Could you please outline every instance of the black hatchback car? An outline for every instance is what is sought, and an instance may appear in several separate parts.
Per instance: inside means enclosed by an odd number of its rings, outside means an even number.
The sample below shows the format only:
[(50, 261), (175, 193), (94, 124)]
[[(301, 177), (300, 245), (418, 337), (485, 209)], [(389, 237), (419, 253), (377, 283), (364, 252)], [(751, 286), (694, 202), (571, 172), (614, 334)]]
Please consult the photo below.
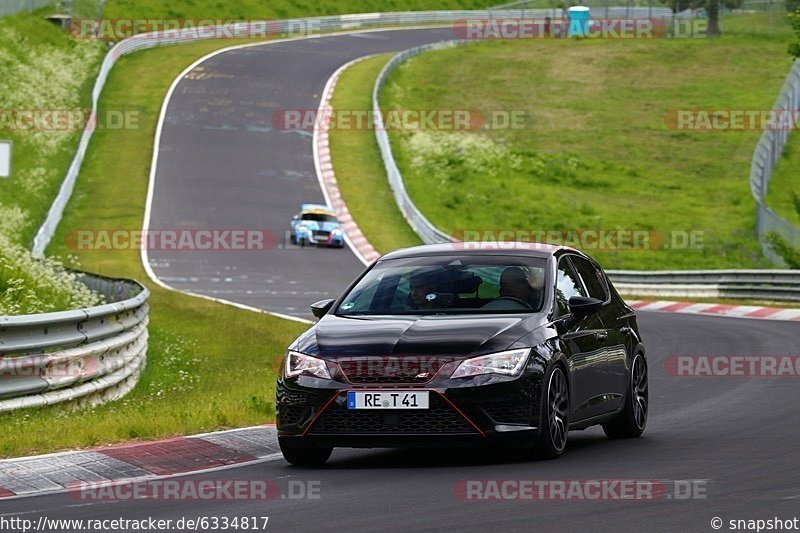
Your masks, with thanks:
[(556, 458), (564, 452), (569, 431), (600, 424), (610, 438), (639, 437), (645, 428), (648, 409), (647, 362), (634, 311), (622, 300), (599, 265), (584, 254), (571, 248), (525, 243), (456, 243), (415, 247), (388, 253), (367, 268), (338, 299), (313, 303), (312, 312), (320, 320), (291, 344), (283, 361), (277, 383), (277, 427), (280, 446), (286, 461), (298, 465), (324, 464), (335, 447), (386, 447), (496, 444), (525, 447), (545, 458)]

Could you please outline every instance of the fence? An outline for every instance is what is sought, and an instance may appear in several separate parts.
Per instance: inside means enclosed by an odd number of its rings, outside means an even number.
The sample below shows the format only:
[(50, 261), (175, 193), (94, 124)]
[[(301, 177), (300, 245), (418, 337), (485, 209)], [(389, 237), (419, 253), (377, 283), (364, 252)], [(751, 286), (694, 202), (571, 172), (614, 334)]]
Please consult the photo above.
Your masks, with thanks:
[(89, 274), (79, 274), (79, 281), (104, 295), (109, 303), (89, 308), (51, 313), (0, 317), (0, 412), (70, 401), (92, 405), (121, 397), (134, 386), (146, 363), (149, 290), (130, 280), (111, 279)]
[(49, 6), (54, 5), (54, 0), (0, 0), (0, 16), (5, 16), (27, 11), (29, 12)]
[[(777, 264), (782, 264), (782, 260), (771, 248), (764, 238), (773, 231), (796, 248), (800, 248), (800, 229), (781, 217), (765, 204), (771, 177), (782, 154), (791, 129), (773, 129), (764, 131), (755, 149), (751, 164), (750, 187), (757, 204), (757, 233), (764, 255)], [(800, 60), (796, 60), (788, 76), (772, 109), (795, 112), (800, 108)]]

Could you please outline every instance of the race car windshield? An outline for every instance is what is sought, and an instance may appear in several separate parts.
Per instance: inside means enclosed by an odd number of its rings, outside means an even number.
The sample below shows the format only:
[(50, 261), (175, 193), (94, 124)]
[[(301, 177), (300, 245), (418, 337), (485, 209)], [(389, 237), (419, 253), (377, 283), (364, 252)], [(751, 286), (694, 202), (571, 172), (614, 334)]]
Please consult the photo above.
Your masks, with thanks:
[(343, 299), (334, 314), (343, 315), (428, 314), (534, 313), (541, 310), (545, 299), (546, 260), (542, 258), (509, 256), (462, 257), (454, 256), (399, 259), (382, 261), (371, 269)]
[(302, 220), (310, 221), (325, 222), (338, 222), (338, 220), (335, 216), (327, 214), (309, 213), (304, 213), (301, 217)]

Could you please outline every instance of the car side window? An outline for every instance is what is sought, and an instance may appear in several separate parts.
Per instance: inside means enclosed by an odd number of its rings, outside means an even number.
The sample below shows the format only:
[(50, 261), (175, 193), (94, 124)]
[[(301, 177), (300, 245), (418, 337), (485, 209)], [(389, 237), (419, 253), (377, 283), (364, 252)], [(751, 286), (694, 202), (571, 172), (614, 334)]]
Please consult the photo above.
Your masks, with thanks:
[(592, 263), (583, 257), (573, 256), (571, 260), (585, 286), (589, 296), (605, 302), (608, 297), (608, 292), (601, 273)]
[(555, 295), (556, 303), (558, 307), (559, 317), (570, 313), (568, 302), (572, 296), (586, 296), (578, 276), (574, 270), (567, 256), (559, 260), (558, 266)]

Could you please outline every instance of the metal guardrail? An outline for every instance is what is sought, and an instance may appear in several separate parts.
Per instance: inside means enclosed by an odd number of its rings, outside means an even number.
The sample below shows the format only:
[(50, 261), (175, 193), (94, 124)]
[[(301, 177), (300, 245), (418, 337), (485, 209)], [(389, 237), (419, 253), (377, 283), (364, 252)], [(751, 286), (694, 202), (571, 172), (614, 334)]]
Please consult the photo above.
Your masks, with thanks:
[(404, 181), (393, 155), (390, 139), (383, 122), (383, 115), (380, 111), (379, 95), (391, 71), (410, 58), (427, 51), (444, 49), (463, 45), (470, 41), (454, 40), (441, 43), (437, 43), (420, 46), (398, 53), (383, 67), (376, 80), (372, 94), (372, 105), (375, 124), (374, 129), (377, 142), (383, 159), (388, 181), (396, 202), (401, 212), (408, 223), (425, 244), (433, 244), (453, 241), (451, 236), (434, 226), (415, 205), (405, 188)]
[(79, 281), (104, 295), (109, 303), (89, 308), (51, 313), (0, 317), (0, 412), (77, 400), (91, 404), (100, 403), (123, 396), (134, 386), (146, 363), (149, 290), (134, 281), (106, 278), (81, 272), (78, 276)]
[(619, 292), (641, 296), (721, 298), (800, 302), (800, 270), (708, 270), (686, 271), (627, 271), (611, 270), (606, 272)]
[[(783, 218), (765, 204), (771, 177), (782, 154), (791, 129), (777, 129), (764, 131), (755, 149), (751, 164), (750, 185), (752, 193), (757, 203), (757, 231), (763, 254), (775, 264), (783, 264), (783, 260), (772, 249), (766, 241), (765, 236), (773, 231), (796, 248), (800, 249), (800, 228)], [(796, 59), (773, 106), (773, 110), (793, 112), (800, 110), (800, 61)], [(794, 120), (790, 120), (790, 125), (794, 126)]]
[[(616, 288), (623, 293), (644, 296), (739, 298), (775, 301), (800, 301), (800, 270), (709, 270), (687, 271), (616, 271), (607, 271)], [(375, 83), (372, 98), (375, 120), (375, 134), (381, 153), (389, 182), (399, 209), (412, 228), (426, 244), (449, 242), (453, 240), (451, 236), (437, 228), (423, 215), (410, 198), (404, 185), (403, 179), (393, 155), (389, 137), (383, 125), (379, 102), (379, 93), (391, 71), (406, 60), (423, 52), (448, 48), (461, 45), (467, 41), (453, 41), (421, 46), (404, 51), (396, 55), (384, 66)]]
[[(470, 19), (537, 17), (544, 18), (553, 13), (550, 9), (505, 10), (501, 13), (490, 10), (433, 11), (385, 13), (367, 13), (268, 21), (269, 32), (291, 35), (297, 33), (298, 28), (313, 28), (313, 32), (323, 32), (409, 25), (436, 24), (449, 24)], [(123, 39), (107, 53), (96, 79), (92, 94), (92, 111), (96, 113), (98, 100), (110, 71), (120, 56), (162, 45), (184, 43), (213, 38), (215, 33), (206, 27), (139, 34)], [(41, 257), (54, 234), (70, 197), (93, 132), (90, 125), (83, 132), (74, 158), (62, 183), (59, 192), (34, 240), (32, 252), (35, 257)], [(264, 21), (252, 21), (213, 27), (221, 30), (219, 34), (230, 37), (232, 33), (236, 35), (251, 35), (264, 30)], [(625, 7), (613, 7), (607, 10), (609, 17), (644, 16), (643, 12), (638, 14)]]

